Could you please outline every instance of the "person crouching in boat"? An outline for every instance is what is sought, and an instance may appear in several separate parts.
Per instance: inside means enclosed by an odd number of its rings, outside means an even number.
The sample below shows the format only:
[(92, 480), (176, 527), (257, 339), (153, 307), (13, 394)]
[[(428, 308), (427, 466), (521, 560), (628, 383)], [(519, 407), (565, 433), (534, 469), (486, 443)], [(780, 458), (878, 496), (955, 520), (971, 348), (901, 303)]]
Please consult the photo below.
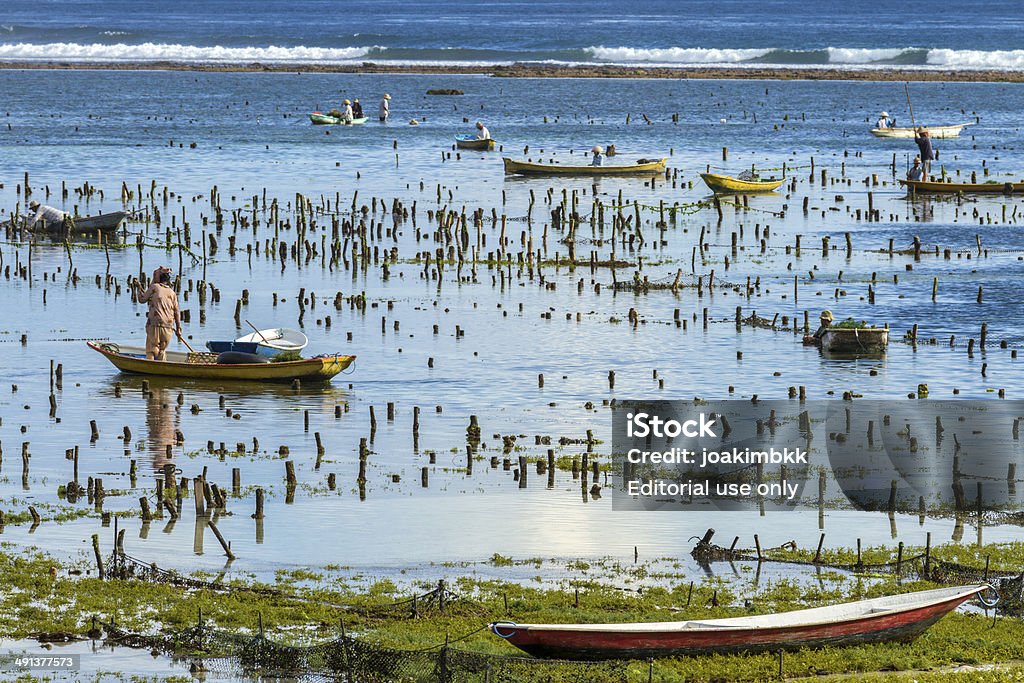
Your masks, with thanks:
[(592, 157), (591, 166), (603, 166), (603, 148), (599, 145), (595, 145), (592, 149), (593, 159)]
[(360, 119), (364, 117), (363, 110), (358, 98), (355, 98), (352, 104), (353, 119)]
[(46, 205), (42, 205), (37, 201), (34, 200), (29, 203), (29, 209), (35, 212), (33, 217), (27, 222), (27, 229), (31, 230), (38, 224), (41, 229), (46, 230), (56, 230), (61, 229), (64, 225), (67, 215), (64, 211)]
[(138, 303), (148, 303), (146, 330), (146, 356), (148, 360), (166, 361), (166, 350), (174, 335), (181, 336), (181, 318), (177, 294), (171, 284), (171, 269), (161, 266), (154, 271), (151, 285), (145, 291), (138, 280), (134, 282)]
[(907, 180), (912, 181), (922, 181), (924, 177), (924, 173), (920, 158), (919, 156), (915, 156), (912, 167), (907, 171)]
[(802, 342), (806, 345), (813, 345), (820, 346), (825, 332), (831, 327), (833, 320), (833, 315), (830, 310), (824, 310), (820, 316), (820, 324), (818, 329), (811, 335), (805, 335)]
[(351, 124), (353, 120), (353, 109), (351, 105), (351, 101), (346, 98), (343, 102), (343, 107), (340, 118), (344, 124)]
[(477, 120), (476, 125), (477, 132), (476, 137), (477, 140), (491, 140), (491, 135), (489, 131), (485, 125), (481, 122)]
[(877, 129), (882, 129), (891, 128), (895, 127), (895, 118), (889, 119), (888, 112), (882, 111), (879, 116), (876, 126)]

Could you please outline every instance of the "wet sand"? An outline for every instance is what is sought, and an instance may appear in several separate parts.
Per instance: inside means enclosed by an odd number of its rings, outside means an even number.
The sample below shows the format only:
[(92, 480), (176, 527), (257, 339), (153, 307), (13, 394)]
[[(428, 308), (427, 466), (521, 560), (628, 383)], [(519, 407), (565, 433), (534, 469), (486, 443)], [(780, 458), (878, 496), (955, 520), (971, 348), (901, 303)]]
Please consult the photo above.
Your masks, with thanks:
[(360, 64), (228, 63), (205, 64), (161, 61), (143, 62), (76, 63), (72, 62), (9, 62), (0, 62), (0, 69), (18, 70), (22, 69), (43, 70), (51, 69), (88, 70), (229, 72), (246, 73), (260, 72), (364, 74), (436, 74), (441, 75), (472, 74), (508, 78), (608, 78), (681, 79), (857, 81), (1011, 82), (1024, 82), (1024, 72), (993, 70), (949, 70), (825, 68), (755, 67), (683, 67), (604, 65), (561, 65), (529, 64), (465, 66), (455, 65), (401, 65), (364, 62)]

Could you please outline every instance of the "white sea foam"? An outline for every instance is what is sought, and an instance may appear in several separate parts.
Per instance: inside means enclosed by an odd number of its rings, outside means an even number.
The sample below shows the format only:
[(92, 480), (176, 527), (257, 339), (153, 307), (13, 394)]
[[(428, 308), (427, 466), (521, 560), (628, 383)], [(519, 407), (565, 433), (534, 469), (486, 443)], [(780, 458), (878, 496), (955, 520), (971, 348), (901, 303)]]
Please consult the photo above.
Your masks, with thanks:
[(190, 45), (146, 43), (136, 45), (122, 44), (104, 44), (52, 43), (46, 44), (6, 43), (0, 45), (0, 60), (91, 62), (165, 61), (206, 63), (285, 62), (343, 62), (361, 58), (380, 48), (368, 47), (326, 48), (301, 46), (295, 47), (270, 46), (266, 47), (203, 47)]
[(881, 61), (893, 60), (915, 49), (911, 48), (876, 49), (862, 48), (845, 48), (829, 47), (827, 50), (829, 62), (843, 64), (869, 64)]
[(1007, 70), (1019, 70), (1024, 69), (1024, 50), (990, 51), (939, 49), (931, 49), (928, 53), (927, 61), (928, 65), (950, 68)]
[(631, 62), (650, 62), (692, 64), (727, 64), (753, 60), (768, 54), (772, 50), (764, 49), (728, 49), (672, 47), (668, 48), (640, 48), (595, 46), (584, 50), (598, 60), (616, 63)]

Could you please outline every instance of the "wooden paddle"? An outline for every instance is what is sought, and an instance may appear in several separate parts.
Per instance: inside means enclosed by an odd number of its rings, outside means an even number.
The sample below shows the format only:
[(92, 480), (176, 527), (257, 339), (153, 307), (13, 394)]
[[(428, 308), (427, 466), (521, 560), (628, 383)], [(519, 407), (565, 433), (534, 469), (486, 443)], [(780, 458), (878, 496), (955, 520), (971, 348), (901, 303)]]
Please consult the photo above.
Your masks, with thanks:
[(259, 330), (249, 321), (245, 319), (246, 324), (248, 324), (256, 333), (263, 341), (265, 344), (270, 345), (270, 343), (265, 337), (260, 330)]
[(181, 333), (175, 330), (176, 335), (178, 338), (186, 347), (192, 354), (197, 354), (191, 346), (190, 346)]
[(908, 104), (909, 112), (911, 117), (913, 129), (916, 131), (917, 129), (916, 123), (913, 112), (909, 90), (909, 83), (905, 81), (905, 91)]

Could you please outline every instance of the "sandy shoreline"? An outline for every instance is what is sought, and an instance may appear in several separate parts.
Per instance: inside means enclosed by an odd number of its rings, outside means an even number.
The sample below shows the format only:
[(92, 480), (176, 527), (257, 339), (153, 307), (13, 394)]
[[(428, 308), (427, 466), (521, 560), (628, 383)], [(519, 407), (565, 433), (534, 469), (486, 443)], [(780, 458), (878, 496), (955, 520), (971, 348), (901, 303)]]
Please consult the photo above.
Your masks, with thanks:
[(449, 75), (466, 74), (510, 78), (619, 78), (682, 79), (909, 81), (984, 82), (1024, 83), (1024, 71), (972, 70), (915, 70), (907, 69), (873, 70), (836, 67), (820, 68), (760, 67), (747, 68), (586, 65), (572, 66), (528, 64), (472, 66), (442, 65), (397, 65), (366, 62), (357, 65), (325, 64), (290, 64), (238, 63), (203, 64), (161, 61), (142, 62), (79, 63), (54, 61), (50, 62), (0, 62), (0, 70), (92, 70), (224, 72), (251, 73), (263, 72), (278, 73), (395, 74)]

